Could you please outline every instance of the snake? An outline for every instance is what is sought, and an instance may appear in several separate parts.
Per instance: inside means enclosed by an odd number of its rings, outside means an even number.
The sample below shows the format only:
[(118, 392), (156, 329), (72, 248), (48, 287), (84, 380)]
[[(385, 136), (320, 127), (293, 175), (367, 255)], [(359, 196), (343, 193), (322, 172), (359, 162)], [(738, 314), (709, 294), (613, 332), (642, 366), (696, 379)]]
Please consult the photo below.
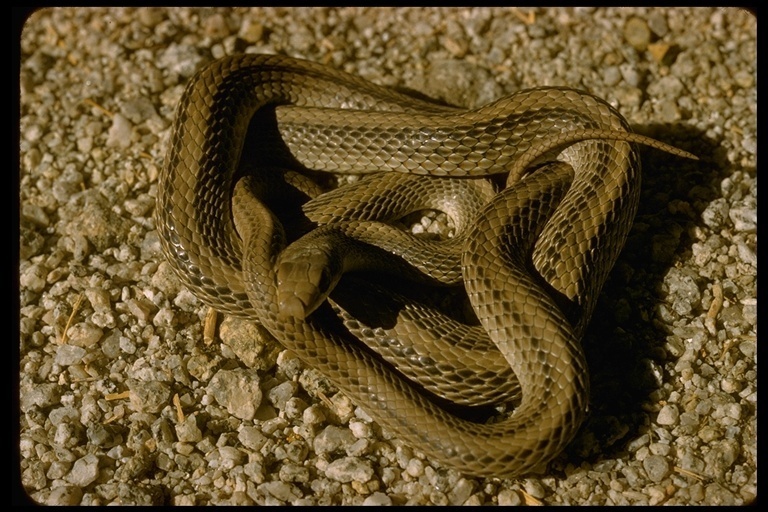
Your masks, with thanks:
[[(319, 63), (279, 55), (243, 54), (224, 57), (205, 66), (190, 80), (180, 98), (158, 184), (156, 221), (165, 256), (184, 285), (211, 308), (260, 323), (286, 348), (323, 375), (391, 434), (437, 463), (474, 477), (520, 478), (556, 458), (573, 439), (589, 411), (589, 376), (581, 341), (601, 289), (627, 237), (638, 206), (641, 177), (637, 143), (689, 158), (694, 155), (635, 132), (609, 103), (589, 93), (567, 87), (542, 87), (523, 90), (476, 109), (455, 108), (392, 89)], [(458, 233), (453, 238), (426, 242), (393, 226), (390, 221), (421, 209), (447, 210)], [(450, 314), (420, 291), (429, 285), (457, 292), (471, 312), (463, 317)], [(474, 394), (484, 403), (505, 399), (515, 405), (490, 418), (476, 419)], [(326, 192), (308, 191), (307, 183), (338, 175), (354, 175), (353, 183)]]

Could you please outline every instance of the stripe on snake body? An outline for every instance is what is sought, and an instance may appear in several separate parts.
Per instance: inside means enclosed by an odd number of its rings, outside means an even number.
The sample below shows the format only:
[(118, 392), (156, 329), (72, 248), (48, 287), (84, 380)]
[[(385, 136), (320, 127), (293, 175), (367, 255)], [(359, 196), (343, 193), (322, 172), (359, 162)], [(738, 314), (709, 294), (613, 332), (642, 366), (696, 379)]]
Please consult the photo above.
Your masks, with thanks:
[[(625, 119), (606, 102), (587, 93), (567, 88), (538, 88), (520, 92), (476, 110), (462, 110), (416, 99), (316, 63), (272, 55), (237, 55), (215, 61), (193, 77), (182, 96), (158, 186), (157, 223), (166, 255), (183, 282), (210, 307), (257, 321), (305, 363), (321, 372), (393, 434), (442, 464), (476, 476), (517, 477), (556, 457), (573, 437), (585, 416), (588, 400), (588, 377), (580, 342), (601, 288), (623, 245), (637, 208), (640, 180), (639, 160), (631, 142), (639, 142), (686, 157), (691, 155), (630, 131)], [(444, 408), (425, 385), (408, 382), (392, 358), (386, 361), (358, 341), (366, 332), (385, 341), (400, 337), (450, 338), (456, 332), (460, 351), (440, 347), (441, 354), (410, 357), (419, 350), (407, 344), (391, 349), (396, 361), (436, 361), (434, 367), (413, 370), (427, 380), (443, 370), (442, 356), (452, 359), (448, 385), (465, 386), (458, 400), (471, 399), (470, 379), (462, 380), (462, 364), (474, 355), (463, 343), (478, 332), (479, 326), (456, 327), (428, 305), (370, 283), (370, 301), (381, 293), (382, 316), (355, 317), (340, 306), (361, 283), (342, 277), (337, 291), (310, 312), (304, 298), (297, 317), (279, 306), (278, 263), (288, 241), (317, 235), (285, 232), (281, 220), (265, 205), (277, 203), (259, 177), (259, 165), (293, 162), (309, 170), (359, 173), (379, 171), (462, 177), (509, 172), (507, 189), (475, 204), (470, 220), (459, 220), (463, 242), (456, 256), (467, 296), (482, 327), (480, 349), (496, 355), (518, 379), (508, 390), (517, 407), (506, 419), (491, 423), (473, 422)], [(330, 192), (328, 203), (342, 202), (339, 211), (321, 220), (334, 226), (353, 209), (355, 218), (373, 219), (386, 210), (387, 192), (370, 203), (364, 185), (344, 192)], [(255, 175), (241, 176), (240, 158), (249, 127), (257, 111), (280, 136), (263, 136), (246, 149), (258, 155)], [(323, 276), (326, 263), (295, 264), (300, 280), (308, 274)], [(304, 212), (309, 218), (324, 199), (320, 196)], [(529, 171), (554, 157), (562, 162)], [(452, 198), (443, 197), (443, 209), (452, 209)], [(289, 265), (280, 280), (288, 280), (293, 272)], [(494, 389), (477, 392), (487, 401)], [(423, 265), (429, 265), (429, 253), (419, 256)], [(392, 197), (410, 189), (403, 185)], [(364, 243), (377, 244), (375, 235)]]

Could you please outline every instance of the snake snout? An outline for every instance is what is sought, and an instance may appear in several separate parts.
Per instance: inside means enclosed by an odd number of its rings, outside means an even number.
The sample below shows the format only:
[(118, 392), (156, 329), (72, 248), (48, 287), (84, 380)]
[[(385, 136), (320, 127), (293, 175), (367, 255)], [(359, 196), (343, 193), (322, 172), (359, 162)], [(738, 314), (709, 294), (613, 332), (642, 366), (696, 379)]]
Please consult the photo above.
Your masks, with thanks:
[(280, 315), (286, 318), (304, 319), (321, 305), (340, 278), (340, 272), (335, 272), (327, 254), (321, 251), (301, 252), (295, 253), (284, 253), (277, 267), (277, 296)]

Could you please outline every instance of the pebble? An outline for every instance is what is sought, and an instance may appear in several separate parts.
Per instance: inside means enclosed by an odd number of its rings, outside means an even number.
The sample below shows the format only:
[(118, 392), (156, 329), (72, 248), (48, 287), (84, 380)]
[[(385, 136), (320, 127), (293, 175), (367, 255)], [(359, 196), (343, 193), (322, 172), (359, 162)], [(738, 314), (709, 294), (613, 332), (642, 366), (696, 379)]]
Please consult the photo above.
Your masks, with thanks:
[(96, 480), (99, 474), (99, 458), (93, 454), (89, 454), (75, 461), (70, 472), (67, 476), (67, 481), (76, 486), (82, 488), (87, 486)]
[(498, 506), (518, 506), (522, 504), (522, 501), (518, 492), (514, 490), (510, 489), (502, 489), (498, 494)]
[(724, 224), (729, 217), (729, 204), (725, 198), (719, 198), (709, 203), (706, 209), (701, 214), (703, 223), (714, 230), (719, 230)]
[(333, 425), (329, 425), (314, 438), (313, 447), (316, 453), (321, 454), (330, 454), (345, 451), (347, 447), (353, 444), (357, 440), (351, 430), (344, 428), (337, 427)]
[(677, 407), (673, 405), (666, 405), (661, 408), (658, 414), (656, 421), (661, 425), (673, 425), (677, 423), (679, 417), (679, 413)]
[(279, 476), (281, 481), (289, 482), (306, 483), (310, 481), (310, 473), (308, 468), (292, 463), (285, 463), (280, 467)]
[(271, 389), (268, 393), (268, 399), (275, 407), (282, 410), (286, 408), (287, 402), (291, 399), (298, 389), (298, 385), (292, 381), (286, 381)]
[(281, 502), (287, 503), (301, 497), (301, 493), (294, 485), (283, 482), (276, 481), (274, 482), (266, 482), (258, 486), (258, 490), (265, 495), (273, 497)]
[(133, 409), (140, 412), (158, 413), (170, 403), (171, 389), (168, 383), (157, 381), (141, 381), (134, 379), (129, 379), (126, 381), (130, 392), (130, 404)]
[(245, 453), (235, 447), (229, 446), (223, 446), (211, 453), (216, 454), (216, 455), (209, 458), (209, 463), (211, 467), (226, 470), (230, 470), (235, 467), (243, 464), (247, 459)]
[(238, 434), (238, 440), (247, 448), (256, 452), (261, 450), (261, 449), (266, 443), (268, 439), (257, 427), (245, 425), (243, 426)]
[(650, 480), (657, 483), (661, 482), (669, 473), (670, 469), (670, 465), (665, 457), (658, 455), (651, 455), (643, 459), (643, 467)]
[(80, 486), (66, 485), (56, 487), (52, 490), (46, 502), (47, 505), (56, 506), (72, 506), (80, 504), (83, 496), (83, 492)]
[(342, 483), (354, 482), (366, 483), (374, 476), (374, 470), (370, 461), (356, 457), (344, 457), (335, 460), (328, 464), (325, 470), (325, 474), (327, 477)]
[(239, 360), (243, 362), (249, 369), (268, 371), (276, 365), (278, 355), (282, 349), (279, 345), (267, 336), (255, 323), (235, 317), (226, 317), (222, 322), (219, 328), (219, 335), (223, 343), (232, 350)]
[(637, 17), (633, 17), (628, 20), (624, 28), (624, 36), (628, 43), (640, 51), (644, 51), (649, 43), (650, 42), (651, 32), (645, 20)]
[(756, 232), (757, 217), (756, 206), (753, 204), (744, 203), (738, 204), (729, 209), (727, 213), (734, 226), (734, 229), (739, 232), (754, 233)]
[(120, 149), (124, 149), (128, 148), (132, 141), (133, 125), (128, 119), (117, 112), (112, 119), (112, 125), (109, 130), (106, 145), (109, 147), (115, 147)]
[(389, 506), (393, 504), (392, 500), (389, 496), (384, 493), (380, 492), (375, 492), (370, 495), (366, 497), (362, 504), (365, 506)]
[(665, 283), (668, 287), (673, 298), (673, 307), (676, 313), (684, 316), (699, 308), (701, 303), (701, 293), (694, 274), (689, 271), (683, 271), (672, 267), (667, 274), (665, 279)]
[(452, 487), (449, 491), (447, 497), (451, 505), (457, 505), (468, 504), (466, 503), (474, 491), (476, 486), (473, 482), (465, 478), (460, 478)]
[(226, 408), (229, 413), (238, 418), (245, 420), (252, 420), (261, 402), (262, 392), (259, 386), (259, 376), (254, 370), (235, 369), (237, 370), (219, 370), (213, 377), (208, 385), (208, 391), (215, 399), (218, 404)]
[(197, 425), (196, 417), (193, 415), (187, 417), (183, 422), (176, 424), (175, 428), (178, 441), (182, 443), (194, 443), (199, 442), (202, 438), (202, 432)]
[(68, 343), (82, 347), (88, 347), (94, 345), (100, 341), (103, 335), (103, 329), (89, 322), (80, 322), (69, 328), (67, 332)]
[(57, 348), (56, 353), (55, 363), (61, 366), (69, 366), (81, 362), (86, 353), (86, 350), (80, 347), (71, 345), (62, 345)]

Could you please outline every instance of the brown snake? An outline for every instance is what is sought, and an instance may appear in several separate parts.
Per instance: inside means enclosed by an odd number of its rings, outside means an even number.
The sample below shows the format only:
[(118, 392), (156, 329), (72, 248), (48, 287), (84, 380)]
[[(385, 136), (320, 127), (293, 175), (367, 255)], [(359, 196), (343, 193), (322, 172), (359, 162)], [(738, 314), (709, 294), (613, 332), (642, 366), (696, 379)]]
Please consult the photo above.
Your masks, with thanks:
[[(166, 255), (185, 284), (212, 308), (258, 321), (286, 347), (333, 382), (384, 427), (431, 458), (472, 476), (515, 477), (556, 456), (574, 436), (587, 410), (588, 377), (580, 340), (601, 289), (624, 243), (637, 207), (641, 177), (634, 141), (687, 157), (693, 155), (631, 132), (625, 120), (608, 104), (590, 94), (568, 88), (540, 88), (520, 92), (476, 110), (459, 110), (416, 99), (318, 64), (275, 55), (240, 55), (215, 61), (192, 78), (181, 99), (158, 189), (157, 222)], [(359, 336), (411, 343), (410, 337), (459, 339), (461, 361), (479, 358), (470, 374), (460, 367), (446, 370), (449, 388), (455, 386), (470, 404), (474, 380), (491, 382), (482, 393), (490, 403), (503, 386), (495, 377), (513, 384), (499, 393), (520, 395), (513, 413), (498, 422), (476, 422), (464, 417), (433, 396), (430, 381), (442, 372), (441, 354), (424, 354), (418, 346), (390, 350), (406, 353), (405, 359), (432, 363), (419, 385), (409, 382), (397, 356), (386, 361), (358, 341)], [(380, 264), (399, 276), (436, 273), (423, 279), (462, 283), (480, 325), (454, 320), (400, 291), (389, 291), (385, 283), (340, 275), (357, 270), (373, 271)], [(391, 170), (358, 183), (354, 192), (334, 192), (292, 209), (294, 217), (284, 221), (281, 210), (293, 208), (280, 192), (301, 196), (274, 168), (284, 167), (360, 175)], [(411, 250), (382, 219), (428, 208), (451, 211), (458, 235), (444, 251), (439, 244)], [(508, 187), (496, 195), (488, 180), (443, 178), (507, 174)], [(259, 159), (251, 176), (240, 163), (246, 153)], [(360, 293), (369, 293), (372, 308), (354, 299)], [(389, 313), (388, 322), (378, 319), (378, 308)], [(482, 359), (487, 351), (500, 366)], [(366, 194), (377, 196), (370, 208)], [(446, 263), (436, 264), (443, 250)], [(477, 337), (479, 346), (464, 343)], [(288, 226), (303, 226), (297, 234)]]

